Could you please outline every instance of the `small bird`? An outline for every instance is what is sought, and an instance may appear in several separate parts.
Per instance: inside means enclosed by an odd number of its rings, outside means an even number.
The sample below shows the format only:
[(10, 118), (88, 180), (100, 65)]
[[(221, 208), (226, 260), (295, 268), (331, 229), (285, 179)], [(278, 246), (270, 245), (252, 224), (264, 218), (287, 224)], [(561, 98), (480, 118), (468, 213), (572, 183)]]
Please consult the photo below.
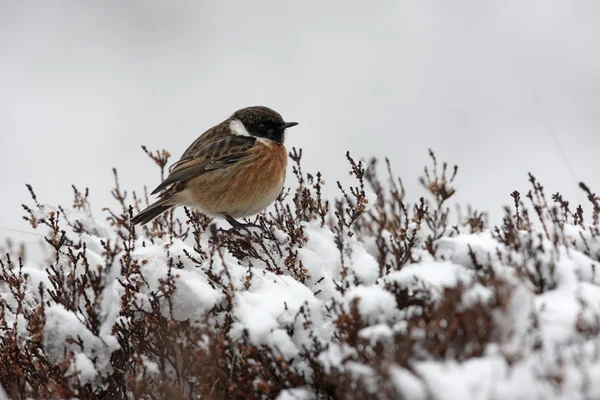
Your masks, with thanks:
[(276, 199), (282, 191), (286, 174), (287, 158), (287, 151), (283, 143), (286, 129), (295, 126), (298, 122), (285, 122), (279, 113), (267, 107), (261, 106), (254, 106), (238, 110), (229, 118), (206, 131), (191, 144), (176, 163), (169, 168), (169, 176), (151, 193), (159, 195), (159, 199), (130, 220), (134, 224), (146, 224), (166, 211), (177, 206), (188, 206), (196, 209), (208, 216), (224, 218), (236, 229), (248, 226), (236, 220), (262, 211)]

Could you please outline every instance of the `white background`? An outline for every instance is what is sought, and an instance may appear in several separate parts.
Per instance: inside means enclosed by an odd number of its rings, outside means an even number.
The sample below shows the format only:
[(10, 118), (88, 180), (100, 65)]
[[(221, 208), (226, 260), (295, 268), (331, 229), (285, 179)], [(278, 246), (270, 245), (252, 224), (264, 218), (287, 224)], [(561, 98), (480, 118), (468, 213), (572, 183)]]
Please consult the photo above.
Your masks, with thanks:
[(533, 172), (552, 193), (559, 190), (574, 202), (586, 201), (575, 184), (581, 179), (600, 192), (600, 1), (587, 1), (340, 1), (127, 1), (0, 1), (0, 168), (3, 177), (0, 201), (0, 239), (39, 240), (4, 228), (28, 230), (19, 204), (30, 201), (24, 183), (32, 183), (43, 203), (69, 204), (72, 197), (71, 184), (90, 188), (96, 210), (111, 204), (112, 166), (119, 169), (123, 187), (139, 190), (146, 184), (151, 189), (159, 183), (158, 172), (139, 147), (168, 148), (176, 158), (198, 135), (242, 106), (266, 105), (301, 125), (289, 130), (287, 145), (304, 148), (306, 170), (324, 172), (330, 198), (336, 193), (334, 180), (349, 182), (345, 150), (360, 158), (389, 156), (395, 172), (405, 180), (411, 202), (422, 193), (417, 182), (431, 146), (440, 158), (460, 165), (457, 200), (490, 211), (492, 222), (498, 222), (513, 190), (527, 191), (527, 171)]

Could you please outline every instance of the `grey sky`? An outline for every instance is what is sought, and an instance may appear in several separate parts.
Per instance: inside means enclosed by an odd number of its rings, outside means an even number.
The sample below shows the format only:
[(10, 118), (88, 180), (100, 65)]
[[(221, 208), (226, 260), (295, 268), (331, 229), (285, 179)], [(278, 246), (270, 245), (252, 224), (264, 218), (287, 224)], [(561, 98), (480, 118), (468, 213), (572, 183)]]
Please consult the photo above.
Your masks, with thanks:
[[(26, 2), (1, 0), (0, 5), (0, 165), (3, 181), (0, 215), (1, 227), (25, 229), (20, 204), (29, 200), (24, 183), (32, 183), (43, 202), (69, 204), (72, 184), (89, 187), (97, 209), (110, 203), (111, 167), (119, 169), (123, 187), (135, 189), (158, 184), (158, 173), (140, 149), (142, 143), (152, 149), (165, 147), (177, 158), (193, 139), (236, 109), (257, 104), (270, 106), (301, 125), (289, 132), (287, 144), (305, 149), (305, 170), (323, 172), (329, 188), (327, 194), (333, 197), (337, 178), (349, 182), (344, 154), (349, 149), (356, 157), (390, 156), (395, 172), (405, 180), (411, 201), (421, 194), (417, 181), (431, 146), (440, 158), (460, 165), (457, 199), (491, 211), (497, 221), (512, 189), (527, 190), (527, 171), (533, 172), (551, 192), (559, 190), (574, 201), (583, 201), (575, 182), (582, 179), (599, 192), (600, 156), (600, 2), (594, 1), (349, 1), (180, 1)], [(548, 133), (554, 131), (574, 171), (573, 178)], [(0, 230), (0, 237), (32, 238)]]

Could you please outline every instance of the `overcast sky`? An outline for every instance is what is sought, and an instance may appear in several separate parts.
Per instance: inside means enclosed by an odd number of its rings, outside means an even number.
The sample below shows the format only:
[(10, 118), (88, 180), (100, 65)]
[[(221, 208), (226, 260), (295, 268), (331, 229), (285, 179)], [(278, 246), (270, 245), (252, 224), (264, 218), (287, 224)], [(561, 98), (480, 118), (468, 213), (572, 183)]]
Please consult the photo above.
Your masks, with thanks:
[[(232, 1), (0, 1), (0, 168), (2, 172), (0, 227), (27, 230), (19, 204), (29, 201), (24, 183), (32, 183), (43, 203), (71, 204), (71, 184), (89, 187), (97, 210), (110, 203), (111, 167), (119, 169), (124, 188), (139, 189), (158, 185), (158, 173), (139, 147), (166, 148), (177, 158), (198, 135), (239, 108), (251, 105), (266, 105), (301, 125), (289, 131), (287, 145), (304, 148), (306, 171), (323, 171), (332, 197), (336, 193), (334, 180), (349, 182), (345, 150), (360, 158), (389, 156), (395, 172), (405, 181), (411, 202), (421, 194), (417, 180), (427, 159), (427, 148), (434, 148), (439, 158), (460, 165), (457, 199), (489, 212), (497, 222), (512, 190), (527, 191), (527, 172), (532, 171), (552, 193), (558, 190), (574, 201), (584, 201), (575, 183), (581, 179), (600, 192), (600, 2), (593, 0), (496, 1), (464, 0), (451, 1)], [(10, 236), (31, 242), (35, 238), (0, 229), (0, 239)]]

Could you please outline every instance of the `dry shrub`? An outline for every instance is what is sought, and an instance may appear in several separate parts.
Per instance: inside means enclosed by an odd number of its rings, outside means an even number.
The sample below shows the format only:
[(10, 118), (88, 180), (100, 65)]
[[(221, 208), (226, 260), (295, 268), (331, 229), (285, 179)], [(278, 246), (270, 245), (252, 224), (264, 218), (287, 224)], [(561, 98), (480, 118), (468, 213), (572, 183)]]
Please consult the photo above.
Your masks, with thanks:
[[(445, 288), (440, 292), (418, 282), (383, 279), (426, 260), (444, 261), (439, 245), (443, 239), (485, 231), (485, 213), (471, 212), (453, 225), (448, 201), (453, 197), (457, 168), (439, 164), (431, 151), (432, 166), (421, 180), (429, 196), (408, 204), (402, 182), (393, 176), (390, 161), (386, 160), (386, 180), (379, 179), (376, 159), (366, 163), (347, 157), (357, 186), (344, 188), (337, 182), (342, 196), (331, 205), (322, 197), (323, 176), (304, 172), (301, 167), (302, 151), (290, 152), (297, 188), (285, 191), (270, 209), (255, 219), (261, 230), (229, 231), (218, 229), (203, 215), (186, 209), (184, 219), (169, 212), (143, 228), (132, 228), (127, 221), (149, 200), (146, 191), (142, 196), (122, 190), (114, 170), (116, 208), (105, 209), (106, 225), (96, 223), (91, 214), (88, 190), (75, 189), (73, 206), (53, 209), (39, 202), (30, 185), (32, 204), (24, 207), (30, 226), (43, 232), (52, 254), (45, 267), (46, 279), (33, 278), (23, 263), (24, 251), (11, 246), (0, 262), (0, 290), (4, 300), (0, 304), (0, 382), (12, 399), (41, 398), (117, 399), (274, 398), (285, 389), (304, 388), (321, 399), (403, 398), (404, 394), (394, 382), (392, 368), (403, 368), (416, 374), (414, 363), (423, 360), (464, 360), (483, 356), (488, 344), (500, 342), (496, 314), (506, 312), (513, 285), (495, 273), (494, 263), (503, 262), (541, 293), (556, 288), (554, 265), (559, 259), (559, 246), (573, 247), (600, 262), (598, 221), (600, 210), (598, 197), (582, 184), (593, 207), (593, 225), (585, 225), (581, 205), (573, 211), (559, 193), (552, 196), (554, 205), (548, 203), (542, 186), (530, 175), (532, 190), (526, 195), (543, 229), (537, 232), (518, 191), (513, 193), (514, 210), (508, 209), (502, 225), (494, 229), (494, 237), (503, 248), (496, 259), (480, 257), (470, 246), (465, 266), (477, 278), (468, 284)], [(293, 322), (285, 323), (286, 335), (307, 338), (296, 358), (286, 359), (278, 348), (254, 341), (246, 330), (232, 341), (237, 293), (251, 288), (256, 274), (262, 271), (293, 279), (308, 287), (324, 304), (323, 310), (313, 310), (308, 303), (300, 307)], [(394, 313), (375, 321), (360, 311), (362, 298), (349, 295), (357, 286), (368, 286), (352, 267), (352, 249), (357, 241), (367, 247), (378, 266), (379, 289), (394, 300)], [(203, 270), (208, 285), (221, 297), (202, 316), (193, 320), (179, 317), (174, 295), (185, 264)], [(303, 262), (302, 251), (310, 239), (310, 226), (330, 230), (338, 253), (340, 272), (334, 283), (334, 292), (326, 292), (323, 281)], [(153, 282), (143, 271), (149, 261), (136, 256), (141, 250), (161, 243), (167, 267), (165, 274)], [(62, 336), (50, 337), (48, 309), (58, 307), (76, 319)], [(231, 256), (247, 269), (242, 287), (236, 287), (225, 259)], [(330, 342), (323, 342), (314, 315), (321, 312), (332, 322)], [(105, 302), (113, 284), (118, 288), (118, 304), (108, 328)], [(482, 285), (492, 294), (484, 300), (464, 301), (473, 285)], [(322, 356), (334, 348), (347, 349), (335, 366), (323, 362)], [(169, 154), (145, 150), (163, 174)], [(582, 319), (577, 322), (581, 333), (597, 334), (599, 324), (590, 324)], [(180, 241), (190, 244), (182, 257), (171, 254), (172, 246)], [(564, 226), (581, 227), (579, 240), (567, 239)], [(374, 327), (388, 334), (369, 335)], [(91, 374), (85, 364), (91, 364), (98, 374)]]

